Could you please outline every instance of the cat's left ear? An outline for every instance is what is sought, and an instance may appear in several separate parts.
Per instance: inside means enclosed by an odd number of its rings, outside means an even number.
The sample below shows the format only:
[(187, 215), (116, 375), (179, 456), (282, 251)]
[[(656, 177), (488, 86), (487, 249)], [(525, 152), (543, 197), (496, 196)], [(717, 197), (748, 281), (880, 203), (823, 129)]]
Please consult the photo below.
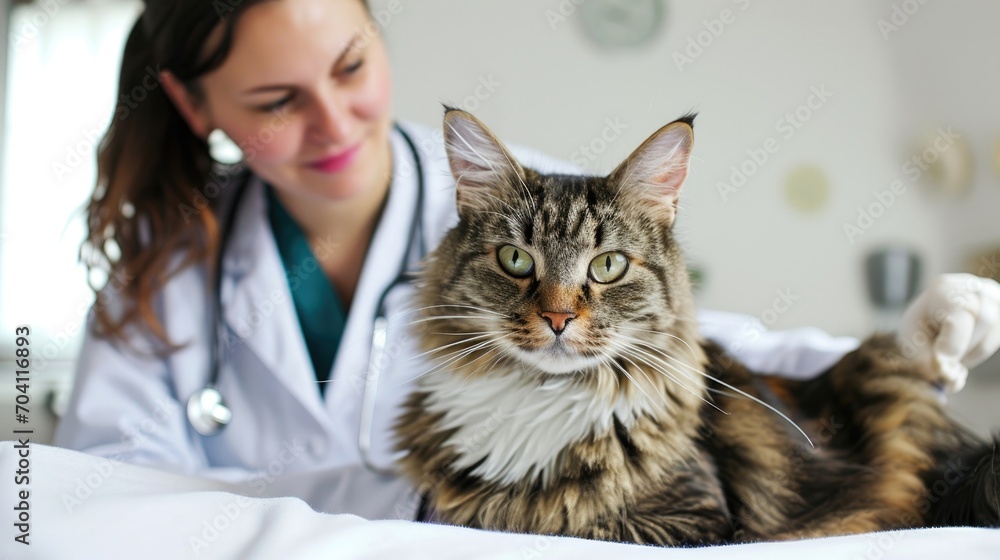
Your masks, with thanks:
[(674, 221), (680, 190), (687, 175), (693, 142), (693, 125), (694, 115), (688, 115), (666, 125), (659, 129), (646, 140), (608, 176), (609, 182), (626, 193), (639, 198), (640, 202), (669, 225)]
[(456, 191), (458, 212), (463, 215), (468, 212), (495, 210), (499, 199), (503, 199), (511, 185), (523, 184), (525, 175), (524, 169), (507, 149), (485, 125), (471, 114), (461, 110), (447, 108), (444, 119), (444, 133), (446, 150), (452, 173), (456, 181)]

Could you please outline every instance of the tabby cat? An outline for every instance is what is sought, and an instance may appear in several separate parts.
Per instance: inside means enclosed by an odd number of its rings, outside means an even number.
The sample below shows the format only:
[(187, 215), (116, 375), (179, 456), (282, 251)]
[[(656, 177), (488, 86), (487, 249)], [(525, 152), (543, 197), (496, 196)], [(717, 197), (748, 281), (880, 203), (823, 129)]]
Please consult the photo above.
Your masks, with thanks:
[(435, 368), (419, 378), (396, 425), (403, 470), (423, 494), (435, 521), (479, 528), (663, 545), (693, 545), (812, 537), (918, 526), (959, 525), (998, 526), (999, 520), (997, 440), (984, 442), (949, 419), (939, 397), (941, 380), (930, 369), (906, 358), (890, 335), (874, 335), (817, 378), (803, 382), (755, 374), (698, 334), (687, 268), (672, 229), (693, 143), (693, 116), (685, 116), (659, 129), (607, 177), (542, 174), (521, 165), (480, 120), (465, 112), (449, 108), (444, 119), (447, 154), (456, 183), (459, 221), (428, 259), (420, 279), (418, 333), (424, 351), (439, 359)]

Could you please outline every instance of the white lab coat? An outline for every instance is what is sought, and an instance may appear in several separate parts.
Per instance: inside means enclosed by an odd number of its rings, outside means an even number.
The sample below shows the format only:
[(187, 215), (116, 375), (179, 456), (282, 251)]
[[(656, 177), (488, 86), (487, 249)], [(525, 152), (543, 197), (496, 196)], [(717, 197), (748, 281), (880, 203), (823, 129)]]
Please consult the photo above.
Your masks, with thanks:
[[(57, 431), (55, 444), (129, 462), (232, 481), (250, 481), (261, 495), (297, 495), (321, 511), (358, 513), (369, 517), (413, 518), (415, 503), (408, 483), (398, 478), (373, 474), (361, 467), (358, 437), (377, 299), (397, 274), (403, 253), (412, 245), (410, 264), (420, 257), (408, 238), (418, 191), (413, 154), (396, 130), (391, 135), (394, 175), (384, 212), (373, 236), (326, 391), (325, 399), (321, 398), (274, 238), (269, 226), (262, 181), (253, 178), (235, 216), (232, 235), (224, 253), (221, 295), (225, 325), (233, 342), (224, 357), (217, 386), (233, 413), (233, 422), (218, 435), (202, 438), (188, 424), (184, 405), (189, 395), (207, 384), (212, 332), (211, 303), (204, 266), (190, 267), (170, 280), (155, 304), (170, 340), (189, 344), (165, 359), (134, 355), (91, 334), (90, 318), (68, 409)], [(805, 376), (821, 371), (858, 344), (853, 338), (833, 338), (811, 328), (774, 334), (753, 326), (750, 317), (704, 311), (700, 317), (703, 333), (727, 346), (739, 347), (738, 357), (757, 370)], [(389, 468), (393, 460), (391, 424), (412, 379), (430, 366), (412, 358), (418, 353), (405, 325), (413, 317), (405, 315), (414, 288), (404, 284), (391, 291), (385, 303), (390, 324), (380, 380), (372, 441), (374, 462)], [(433, 248), (456, 219), (453, 184), (440, 132), (404, 123), (419, 150), (425, 183), (422, 226), (428, 247)], [(568, 166), (514, 146), (512, 150), (524, 164), (547, 171), (573, 171)], [(140, 347), (149, 343), (139, 336), (132, 337)], [(113, 297), (104, 304), (118, 305)]]

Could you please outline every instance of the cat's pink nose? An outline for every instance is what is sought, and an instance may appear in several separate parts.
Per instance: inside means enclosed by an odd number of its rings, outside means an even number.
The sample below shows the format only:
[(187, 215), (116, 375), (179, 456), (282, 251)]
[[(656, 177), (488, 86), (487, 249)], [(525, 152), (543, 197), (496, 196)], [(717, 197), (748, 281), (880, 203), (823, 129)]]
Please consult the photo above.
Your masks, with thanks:
[(540, 314), (549, 324), (555, 334), (558, 335), (562, 333), (569, 322), (576, 317), (576, 313), (562, 313), (543, 311)]

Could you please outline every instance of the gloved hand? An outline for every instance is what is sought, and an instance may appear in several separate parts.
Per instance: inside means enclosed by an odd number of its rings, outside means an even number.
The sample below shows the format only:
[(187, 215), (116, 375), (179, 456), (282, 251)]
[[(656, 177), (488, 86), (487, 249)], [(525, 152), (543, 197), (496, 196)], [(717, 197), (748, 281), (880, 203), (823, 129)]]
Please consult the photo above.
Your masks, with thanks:
[(982, 363), (1000, 348), (1000, 284), (993, 280), (963, 273), (942, 275), (911, 303), (903, 315), (898, 336), (904, 355), (926, 362), (944, 378), (946, 391), (956, 392), (963, 388), (970, 368)]

